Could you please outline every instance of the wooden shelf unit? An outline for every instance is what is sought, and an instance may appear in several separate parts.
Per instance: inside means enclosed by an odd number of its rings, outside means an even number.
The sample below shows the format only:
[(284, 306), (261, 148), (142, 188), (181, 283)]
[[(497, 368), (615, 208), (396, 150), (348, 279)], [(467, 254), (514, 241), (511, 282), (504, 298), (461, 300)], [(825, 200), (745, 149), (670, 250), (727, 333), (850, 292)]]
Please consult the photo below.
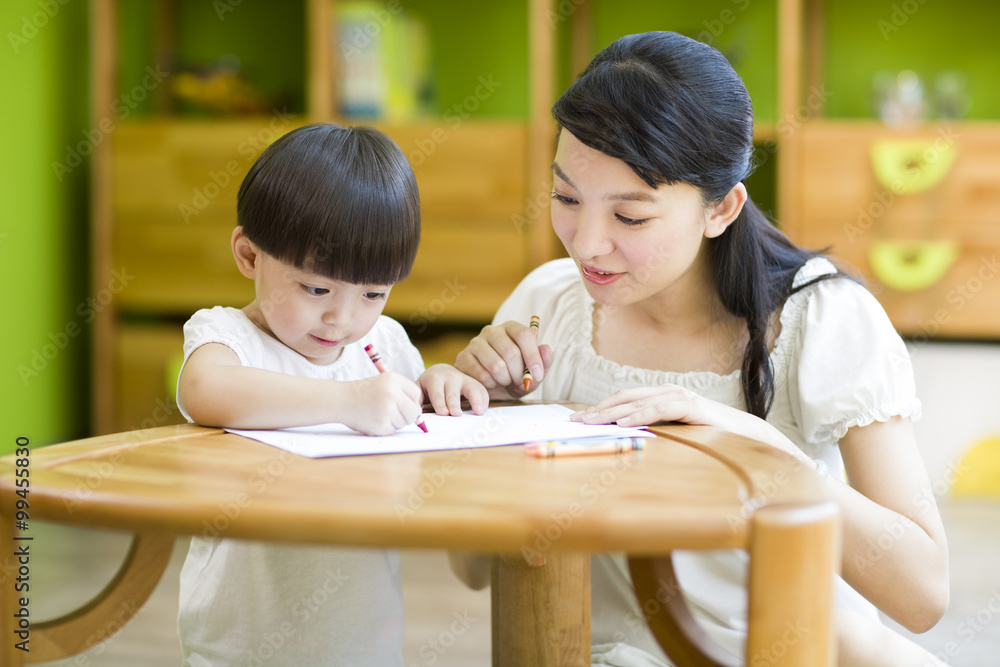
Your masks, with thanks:
[[(903, 335), (997, 339), (1000, 323), (992, 314), (1000, 294), (1000, 280), (990, 280), (993, 255), (1000, 249), (1000, 191), (990, 170), (1000, 154), (1000, 122), (989, 121), (957, 123), (958, 159), (944, 182), (923, 195), (895, 197), (891, 212), (858, 235), (848, 232), (879, 190), (867, 154), (872, 141), (889, 137), (934, 136), (943, 126), (931, 124), (903, 135), (874, 120), (825, 119), (825, 106), (809, 96), (823, 85), (827, 40), (824, 20), (828, 9), (822, 0), (775, 0), (777, 45), (775, 117), (757, 121), (754, 135), (776, 159), (777, 218), (798, 243), (817, 248), (829, 246), (879, 287), (867, 261), (871, 242), (915, 235), (946, 237), (960, 243), (960, 257), (937, 284), (921, 291), (878, 290), (877, 296)], [(235, 186), (223, 187), (185, 218), (178, 207), (193, 204), (195, 189), (204, 193), (227, 164), (233, 182), (239, 183), (256, 154), (241, 151), (240, 145), (274, 124), (273, 116), (206, 120), (166, 116), (125, 121), (96, 148), (93, 155), (92, 240), (92, 283), (95, 294), (107, 286), (113, 270), (126, 270), (136, 278), (96, 315), (93, 343), (93, 422), (97, 434), (132, 427), (150, 414), (160, 397), (137, 394), (134, 368), (126, 368), (142, 340), (153, 340), (149, 327), (162, 326), (157, 342), (179, 334), (179, 323), (197, 308), (218, 304), (240, 305), (252, 298), (251, 285), (234, 271), (226, 242), (235, 223)], [(485, 323), (526, 271), (559, 254), (549, 223), (547, 198), (554, 127), (549, 111), (555, 95), (555, 17), (567, 20), (567, 63), (573, 73), (581, 71), (594, 53), (594, 0), (574, 4), (567, 16), (554, 0), (525, 0), (529, 80), (528, 111), (518, 120), (471, 119), (447, 131), (447, 140), (435, 142), (433, 158), (415, 166), (423, 207), (424, 237), (412, 276), (395, 289), (385, 312), (417, 330), (429, 325)], [(335, 50), (331, 42), (334, 12), (330, 0), (302, 0), (305, 19), (305, 112), (285, 121), (287, 126), (336, 119)], [(112, 118), (118, 50), (116, 0), (91, 0), (93, 119)], [(380, 125), (412, 157), (436, 130), (433, 120)], [(170, 0), (148, 0), (158, 3), (159, 46), (170, 45)], [(964, 288), (975, 298), (955, 297)]]
[[(825, 106), (807, 98), (807, 91), (822, 90), (826, 39), (823, 0), (781, 0), (782, 31), (781, 118), (794, 118), (797, 107), (810, 109), (792, 131), (781, 132), (778, 193), (779, 219), (797, 243), (816, 249), (831, 247), (831, 253), (862, 273), (899, 332), (919, 343), (933, 338), (993, 340), (1000, 338), (1000, 320), (996, 316), (996, 304), (1000, 302), (1000, 280), (991, 280), (997, 273), (996, 257), (1000, 252), (1000, 182), (996, 177), (996, 166), (1000, 161), (1000, 122), (993, 120), (927, 122), (909, 129), (896, 129), (874, 119), (840, 119), (825, 117)], [(921, 192), (899, 194), (877, 180), (870, 152), (877, 141), (925, 141), (932, 151), (949, 144), (958, 155), (942, 181)], [(921, 289), (892, 289), (873, 271), (870, 256), (874, 244), (889, 241), (902, 248), (908, 243), (935, 242), (957, 243), (958, 257), (935, 283)], [(919, 254), (901, 254), (901, 261), (919, 261)]]
[[(281, 134), (308, 122), (334, 121), (375, 125), (391, 136), (411, 159), (421, 193), (423, 228), (421, 247), (411, 276), (394, 290), (385, 312), (418, 331), (434, 323), (487, 323), (502, 301), (530, 269), (556, 255), (556, 243), (548, 219), (548, 184), (554, 126), (549, 111), (554, 98), (554, 35), (547, 20), (555, 2), (527, 0), (525, 26), (528, 33), (529, 92), (526, 118), (511, 120), (468, 119), (455, 128), (433, 118), (387, 123), (338, 119), (336, 112), (334, 4), (329, 0), (305, 0), (305, 114), (214, 118), (173, 116), (166, 113), (123, 121), (94, 149), (92, 189), (92, 287), (98, 293), (117, 269), (133, 277), (95, 318), (92, 359), (92, 422), (98, 435), (137, 427), (155, 413), (158, 425), (182, 421), (176, 411), (164, 417), (158, 406), (169, 399), (166, 380), (137, 382), (137, 352), (143, 341), (156, 340), (141, 364), (145, 372), (167, 372), (172, 348), (161, 341), (180, 340), (180, 325), (195, 309), (217, 305), (242, 306), (253, 298), (253, 285), (236, 272), (227, 241), (236, 222), (235, 199), (240, 182), (264, 145)], [(93, 119), (113, 119), (119, 53), (118, 0), (94, 0), (91, 5)], [(156, 3), (158, 46), (170, 48), (173, 0), (149, 0)]]

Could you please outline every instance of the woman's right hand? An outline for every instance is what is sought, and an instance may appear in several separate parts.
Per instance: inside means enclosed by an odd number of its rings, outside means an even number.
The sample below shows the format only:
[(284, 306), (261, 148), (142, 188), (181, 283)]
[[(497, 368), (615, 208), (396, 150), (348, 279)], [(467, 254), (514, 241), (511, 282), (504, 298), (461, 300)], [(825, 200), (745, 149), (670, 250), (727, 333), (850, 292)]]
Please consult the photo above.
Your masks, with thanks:
[(546, 370), (552, 363), (552, 351), (549, 345), (538, 345), (536, 338), (527, 325), (513, 320), (499, 325), (486, 327), (457, 355), (455, 367), (482, 383), (487, 389), (491, 399), (518, 399), (526, 394), (523, 384), (523, 373), (526, 366), (531, 370), (533, 391), (543, 379)]

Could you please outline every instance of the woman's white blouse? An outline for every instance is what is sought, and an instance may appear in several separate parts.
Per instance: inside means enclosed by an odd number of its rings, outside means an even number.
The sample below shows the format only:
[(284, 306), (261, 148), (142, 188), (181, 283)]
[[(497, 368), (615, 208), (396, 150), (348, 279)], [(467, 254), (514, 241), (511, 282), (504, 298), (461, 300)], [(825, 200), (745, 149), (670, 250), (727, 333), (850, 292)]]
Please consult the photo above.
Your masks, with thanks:
[[(900, 416), (915, 419), (921, 415), (910, 360), (904, 344), (878, 302), (862, 285), (848, 279), (830, 279), (806, 286), (788, 298), (780, 315), (780, 331), (770, 356), (774, 377), (774, 401), (767, 420), (812, 458), (826, 460), (832, 475), (844, 478), (838, 442), (850, 428)], [(543, 400), (567, 400), (592, 404), (622, 389), (677, 384), (718, 402), (744, 410), (739, 370), (724, 376), (711, 372), (668, 372), (625, 366), (599, 356), (592, 347), (594, 305), (572, 260), (563, 258), (543, 265), (528, 275), (499, 309), (493, 323), (513, 320), (527, 324), (533, 314), (540, 317), (539, 343), (552, 346), (554, 361), (531, 398)], [(675, 564), (688, 603), (711, 636), (733, 653), (742, 655), (746, 620), (746, 553), (741, 551), (675, 552)], [(622, 556), (595, 556), (593, 567), (592, 633), (596, 664), (621, 665), (668, 664), (641, 619)], [(836, 604), (876, 617), (873, 606), (838, 576)], [(795, 276), (796, 287), (837, 269), (826, 258), (815, 258), (806, 263)], [(626, 644), (652, 654), (641, 659)], [(613, 655), (632, 656), (613, 660)]]

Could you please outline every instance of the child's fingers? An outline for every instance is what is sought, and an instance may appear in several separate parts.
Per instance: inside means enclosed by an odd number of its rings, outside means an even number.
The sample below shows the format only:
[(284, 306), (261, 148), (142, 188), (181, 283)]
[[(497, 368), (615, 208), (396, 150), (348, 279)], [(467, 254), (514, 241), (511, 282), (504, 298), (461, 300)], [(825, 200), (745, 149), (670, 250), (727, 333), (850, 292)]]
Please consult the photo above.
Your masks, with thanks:
[(489, 404), (489, 394), (487, 389), (480, 383), (471, 378), (467, 378), (463, 384), (460, 393), (467, 399), (474, 414), (480, 415), (484, 414)]

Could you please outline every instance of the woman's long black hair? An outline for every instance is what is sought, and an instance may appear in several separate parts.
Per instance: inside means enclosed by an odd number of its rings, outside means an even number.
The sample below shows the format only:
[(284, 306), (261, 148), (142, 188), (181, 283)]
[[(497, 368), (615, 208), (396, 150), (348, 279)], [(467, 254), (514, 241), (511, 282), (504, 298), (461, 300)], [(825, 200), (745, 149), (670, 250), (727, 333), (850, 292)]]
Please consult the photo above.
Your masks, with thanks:
[[(589, 147), (626, 162), (650, 187), (681, 182), (700, 188), (705, 204), (717, 204), (753, 171), (753, 108), (744, 84), (724, 56), (710, 46), (672, 32), (652, 32), (622, 37), (601, 51), (554, 105), (552, 113), (560, 125)], [(747, 411), (764, 419), (773, 403), (774, 381), (768, 346), (774, 315), (791, 294), (795, 272), (815, 254), (796, 246), (748, 199), (736, 220), (720, 236), (707, 240), (717, 293), (726, 310), (746, 321), (749, 339), (742, 358), (741, 383)]]

